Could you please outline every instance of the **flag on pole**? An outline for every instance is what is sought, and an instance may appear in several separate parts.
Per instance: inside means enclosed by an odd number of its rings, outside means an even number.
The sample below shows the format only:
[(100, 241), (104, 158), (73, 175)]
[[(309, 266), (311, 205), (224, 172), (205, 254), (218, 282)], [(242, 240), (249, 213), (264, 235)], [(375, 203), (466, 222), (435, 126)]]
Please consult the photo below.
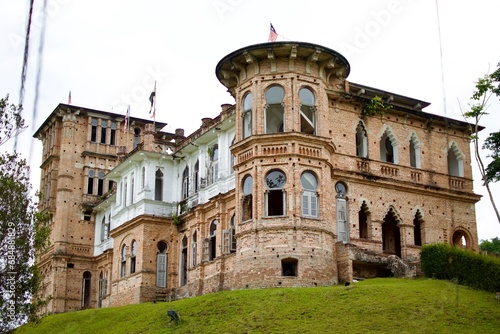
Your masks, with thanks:
[(155, 83), (154, 88), (150, 95), (149, 100), (151, 104), (149, 113), (150, 115), (153, 110), (153, 105), (155, 105), (156, 93), (156, 80)]
[(123, 130), (126, 131), (127, 131), (128, 126), (128, 122), (130, 109), (130, 104), (127, 109), (126, 116), (125, 114), (124, 126)]
[(269, 42), (273, 42), (277, 40), (278, 34), (272, 24), (271, 22), (270, 25), (270, 31), (268, 40)]

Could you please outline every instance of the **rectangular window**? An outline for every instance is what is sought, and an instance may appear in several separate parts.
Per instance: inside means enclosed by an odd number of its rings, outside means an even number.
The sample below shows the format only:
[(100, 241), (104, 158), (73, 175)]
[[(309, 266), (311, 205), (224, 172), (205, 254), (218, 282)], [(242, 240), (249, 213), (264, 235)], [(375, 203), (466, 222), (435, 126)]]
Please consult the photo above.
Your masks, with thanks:
[(167, 271), (167, 255), (162, 253), (158, 254), (157, 255), (157, 265), (156, 276), (157, 274), (156, 281), (156, 286), (161, 288), (165, 288), (167, 285), (166, 277)]
[(106, 137), (107, 127), (106, 120), (101, 120), (101, 134), (100, 143), (102, 144), (106, 144)]
[(91, 134), (90, 141), (92, 142), (96, 142), (97, 140), (97, 119), (92, 118), (91, 121)]
[(341, 241), (345, 242), (349, 242), (349, 229), (347, 217), (347, 202), (345, 198), (337, 198), (336, 207), (337, 226), (338, 240)]
[(267, 200), (266, 202), (266, 206), (267, 216), (280, 216), (284, 215), (285, 210), (284, 209), (285, 201), (284, 199), (285, 195), (284, 191), (280, 190), (271, 190), (266, 193)]
[(116, 123), (114, 122), (111, 123), (110, 134), (110, 145), (116, 145)]
[(224, 243), (222, 244), (223, 250), (223, 254), (229, 254), (230, 252), (230, 246), (231, 242), (230, 237), (230, 231), (228, 230), (223, 230), (223, 238), (222, 242)]

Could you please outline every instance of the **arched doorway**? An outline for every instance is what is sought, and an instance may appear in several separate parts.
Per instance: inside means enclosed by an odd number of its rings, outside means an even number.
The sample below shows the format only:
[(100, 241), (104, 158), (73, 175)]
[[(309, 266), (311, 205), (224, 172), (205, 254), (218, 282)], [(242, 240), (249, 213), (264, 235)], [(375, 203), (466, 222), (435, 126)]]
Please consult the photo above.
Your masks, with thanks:
[(396, 219), (396, 215), (392, 208), (391, 208), (384, 218), (382, 226), (383, 250), (384, 253), (397, 255), (397, 256), (401, 257), (401, 243), (400, 230), (398, 224), (398, 220)]

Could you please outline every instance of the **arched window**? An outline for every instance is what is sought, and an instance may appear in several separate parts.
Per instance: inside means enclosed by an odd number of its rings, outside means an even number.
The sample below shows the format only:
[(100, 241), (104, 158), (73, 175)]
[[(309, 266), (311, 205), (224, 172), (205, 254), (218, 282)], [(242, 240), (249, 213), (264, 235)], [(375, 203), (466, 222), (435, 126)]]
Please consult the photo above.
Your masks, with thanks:
[(101, 308), (102, 306), (102, 300), (104, 295), (103, 288), (104, 279), (102, 271), (101, 271), (99, 275), (98, 295), (98, 308)]
[(307, 171), (302, 174), (301, 178), (302, 192), (302, 215), (306, 217), (318, 217), (318, 203), (317, 190), (318, 184), (316, 176), (312, 172)]
[(417, 137), (415, 133), (412, 133), (409, 143), (410, 164), (411, 167), (420, 168), (421, 168), (420, 149), (420, 145)]
[(247, 93), (244, 98), (243, 101), (243, 111), (242, 116), (243, 120), (242, 133), (242, 138), (244, 139), (252, 135), (252, 111), (253, 97), (252, 93)]
[(97, 142), (97, 123), (98, 125), (97, 119), (93, 118), (91, 120), (91, 134), (90, 141), (93, 142)]
[(111, 122), (110, 131), (110, 145), (116, 145), (116, 129), (117, 127), (115, 122)]
[(346, 243), (349, 242), (349, 236), (348, 213), (347, 200), (345, 196), (347, 190), (346, 185), (342, 182), (336, 182), (335, 188), (337, 193), (336, 200), (336, 213), (337, 233), (338, 241), (342, 241)]
[(141, 130), (139, 128), (135, 128), (134, 131), (134, 135), (133, 148), (135, 149), (139, 144), (140, 140), (140, 136)]
[(197, 160), (194, 166), (194, 184), (195, 192), (198, 192), (199, 188), (199, 160)]
[(286, 178), (284, 173), (279, 170), (273, 170), (266, 175), (265, 181), (267, 189), (265, 196), (266, 200), (265, 204), (266, 216), (280, 216), (284, 215), (286, 210), (285, 207), (286, 203), (284, 187), (286, 182)]
[(121, 251), (121, 262), (120, 273), (120, 277), (124, 277), (126, 274), (126, 245), (123, 245)]
[(189, 168), (186, 166), (183, 172), (182, 181), (182, 198), (185, 199), (189, 197)]
[(421, 221), (421, 217), (420, 212), (417, 212), (415, 215), (413, 222), (414, 232), (414, 245), (417, 246), (422, 246), (422, 240)]
[(253, 202), (252, 198), (253, 186), (253, 179), (250, 175), (246, 175), (243, 180), (242, 191), (243, 195), (242, 202), (242, 221), (246, 221), (252, 219), (253, 217), (252, 212)]
[(315, 97), (312, 91), (308, 88), (301, 88), (299, 91), (299, 96), (301, 104), (300, 109), (300, 120), (301, 132), (309, 134), (315, 134), (316, 123), (315, 108)]
[(282, 87), (278, 86), (271, 86), (265, 93), (266, 104), (265, 111), (265, 133), (268, 134), (275, 133), (284, 132), (285, 128), (284, 123), (284, 107), (283, 103), (284, 95), (284, 91)]
[(124, 185), (124, 190), (123, 197), (124, 195), (123, 204), (125, 206), (129, 205), (128, 204), (127, 200), (128, 198), (128, 185), (127, 178), (125, 178)]
[(384, 162), (394, 163), (398, 163), (398, 159), (396, 142), (394, 138), (390, 135), (390, 131), (386, 130), (383, 135), (380, 141), (380, 160)]
[(102, 144), (106, 144), (106, 139), (107, 125), (107, 121), (105, 120), (101, 120), (101, 134), (100, 143)]
[(94, 176), (95, 174), (93, 170), (89, 170), (88, 173), (88, 179), (87, 194), (93, 194), (94, 182)]
[(370, 213), (367, 205), (366, 202), (363, 202), (360, 209), (358, 213), (359, 234), (359, 239), (368, 239), (369, 237), (368, 233), (369, 229), (368, 227), (368, 223), (371, 217), (370, 218)]
[(91, 274), (88, 270), (83, 273), (82, 292), (82, 302), (81, 304), (82, 308), (90, 308), (91, 306)]
[(448, 162), (448, 174), (452, 176), (464, 177), (463, 164), (463, 155), (455, 143), (452, 143), (452, 144), (448, 150), (447, 158)]
[(216, 248), (217, 224), (217, 220), (213, 220), (210, 225), (209, 236), (209, 261), (210, 261), (216, 258)]
[(159, 167), (156, 171), (155, 176), (155, 200), (158, 201), (162, 201), (163, 199), (163, 173), (161, 169)]
[(168, 287), (167, 286), (167, 245), (164, 241), (160, 241), (157, 246), (158, 248), (157, 258), (156, 273), (156, 286), (162, 288)]
[(212, 177), (213, 182), (217, 181), (219, 177), (219, 149), (217, 144), (212, 147), (212, 155), (211, 159), (212, 169), (213, 174)]
[[(229, 151), (230, 157), (230, 164), (229, 168), (230, 174), (234, 174), (234, 171), (235, 157), (232, 153), (230, 149)], [(235, 141), (235, 137), (234, 136), (231, 142), (231, 146), (234, 145)]]
[(106, 222), (106, 220), (105, 215), (102, 219), (101, 226), (101, 242), (107, 240), (108, 238), (108, 230), (109, 226)]
[(367, 158), (368, 156), (368, 142), (367, 133), (363, 123), (360, 121), (357, 126), (356, 129), (356, 156), (358, 157)]
[(99, 171), (98, 174), (98, 186), (97, 195), (102, 196), (104, 192), (104, 175), (105, 175), (103, 171)]
[(191, 247), (191, 260), (192, 258), (191, 264), (192, 266), (196, 266), (197, 262), (197, 233), (196, 230), (193, 234), (192, 238)]
[(134, 240), (133, 239), (131, 246), (131, 258), (130, 269), (130, 273), (132, 274), (136, 272), (136, 267), (137, 249), (137, 242)]
[(186, 284), (187, 282), (187, 269), (188, 249), (188, 241), (186, 236), (184, 236), (182, 240), (181, 252), (180, 271), (180, 285), (182, 286)]
[(111, 214), (109, 214), (108, 217), (108, 219), (106, 223), (106, 231), (107, 231), (106, 235), (106, 239), (110, 239), (109, 238), (111, 223)]

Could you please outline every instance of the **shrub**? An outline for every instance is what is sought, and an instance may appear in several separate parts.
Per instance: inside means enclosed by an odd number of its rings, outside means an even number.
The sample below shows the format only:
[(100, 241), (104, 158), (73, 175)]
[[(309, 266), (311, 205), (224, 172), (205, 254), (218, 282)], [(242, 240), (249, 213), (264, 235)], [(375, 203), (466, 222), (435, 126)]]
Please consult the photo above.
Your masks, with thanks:
[(442, 244), (432, 244), (423, 246), (421, 250), (421, 267), (425, 276), (440, 279), (450, 280), (457, 279), (459, 284), (466, 285), (478, 289), (495, 292), (500, 290), (500, 259), (481, 255), (475, 252), (458, 248), (450, 245)]

